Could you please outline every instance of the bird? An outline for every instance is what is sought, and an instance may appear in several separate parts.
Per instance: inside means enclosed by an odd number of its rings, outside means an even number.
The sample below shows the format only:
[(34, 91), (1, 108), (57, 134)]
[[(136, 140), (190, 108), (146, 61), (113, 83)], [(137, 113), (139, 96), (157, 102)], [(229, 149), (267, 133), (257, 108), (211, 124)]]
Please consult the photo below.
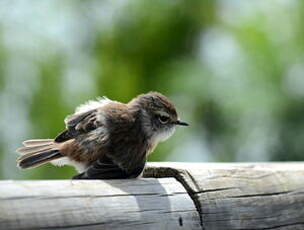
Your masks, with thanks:
[(141, 176), (146, 164), (147, 157), (156, 147), (159, 143), (165, 141), (175, 132), (176, 126), (188, 126), (189, 124), (180, 120), (174, 105), (167, 97), (160, 93), (156, 92), (151, 92), (139, 95), (126, 104), (103, 97), (98, 98), (87, 102), (76, 108), (74, 114), (67, 116), (64, 121), (67, 128), (53, 139), (39, 139), (27, 140), (23, 142), (23, 147), (16, 150), (21, 156), (17, 158), (17, 166), (22, 169), (33, 168), (45, 164), (49, 162), (56, 166), (69, 165), (73, 166), (79, 172), (72, 179), (119, 179), (136, 178)]

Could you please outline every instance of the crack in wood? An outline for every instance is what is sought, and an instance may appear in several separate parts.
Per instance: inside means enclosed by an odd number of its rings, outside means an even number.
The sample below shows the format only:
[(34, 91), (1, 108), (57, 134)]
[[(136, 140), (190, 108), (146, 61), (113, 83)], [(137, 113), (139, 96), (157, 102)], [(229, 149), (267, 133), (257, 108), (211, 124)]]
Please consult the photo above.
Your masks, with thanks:
[(143, 193), (139, 194), (135, 193), (125, 194), (121, 194), (101, 195), (93, 195), (95, 196), (89, 195), (84, 195), (70, 196), (72, 195), (64, 196), (20, 196), (4, 198), (0, 198), (0, 201), (13, 200), (33, 199), (33, 200), (37, 199), (44, 200), (66, 199), (85, 198), (89, 199), (96, 198), (104, 198), (113, 197), (111, 198), (118, 197), (126, 197), (139, 196), (137, 197), (146, 196), (154, 196), (165, 197), (177, 195), (182, 195), (189, 194), (186, 192), (173, 192), (171, 193), (166, 194), (164, 193)]
[[(76, 225), (60, 226), (43, 227), (33, 228), (30, 229), (34, 230), (38, 230), (57, 229), (72, 229), (82, 227), (99, 226), (104, 226), (110, 224), (106, 222), (97, 222), (95, 223), (89, 223)], [(134, 221), (130, 221), (128, 222), (120, 222), (121, 225), (135, 226), (140, 225), (146, 225), (156, 223), (154, 222), (142, 222), (138, 223)]]
[(225, 198), (244, 198), (259, 197), (275, 196), (276, 196), (288, 194), (295, 192), (293, 191), (281, 191), (283, 192), (269, 193), (265, 193), (253, 194), (249, 194), (234, 196), (228, 196)]
[(199, 187), (192, 175), (187, 172), (189, 171), (184, 170), (180, 170), (172, 168), (166, 167), (159, 167), (155, 168), (153, 167), (149, 167), (147, 168), (146, 168), (144, 173), (144, 177), (162, 178), (169, 177), (174, 177), (177, 181), (181, 183), (187, 192), (194, 204), (198, 213), (200, 220), (200, 225), (202, 230), (205, 230), (203, 223), (202, 214), (201, 216), (202, 211), (200, 203), (196, 196), (195, 191), (191, 188), (187, 182), (184, 177), (188, 177), (191, 181), (195, 187), (199, 188)]
[(222, 188), (208, 189), (195, 192), (192, 193), (197, 194), (211, 193), (214, 192), (225, 191), (235, 189), (240, 189), (237, 187), (224, 187)]

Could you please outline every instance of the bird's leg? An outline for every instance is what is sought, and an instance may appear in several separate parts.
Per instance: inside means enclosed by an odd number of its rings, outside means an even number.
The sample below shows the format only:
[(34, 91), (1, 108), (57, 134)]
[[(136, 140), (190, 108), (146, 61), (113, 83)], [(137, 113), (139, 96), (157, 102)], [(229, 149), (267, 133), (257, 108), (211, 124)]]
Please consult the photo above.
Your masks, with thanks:
[(121, 168), (116, 164), (109, 158), (107, 157), (103, 157), (105, 158), (99, 159), (92, 164), (86, 171), (73, 177), (73, 179), (120, 179), (135, 178), (139, 176), (142, 172), (145, 166), (145, 162), (141, 164), (141, 166), (131, 170), (125, 170)]
[(107, 157), (103, 157), (102, 159), (99, 159), (94, 162), (86, 171), (73, 177), (73, 179), (123, 179), (128, 178), (128, 175), (125, 170), (121, 169), (117, 164), (113, 163), (113, 161)]

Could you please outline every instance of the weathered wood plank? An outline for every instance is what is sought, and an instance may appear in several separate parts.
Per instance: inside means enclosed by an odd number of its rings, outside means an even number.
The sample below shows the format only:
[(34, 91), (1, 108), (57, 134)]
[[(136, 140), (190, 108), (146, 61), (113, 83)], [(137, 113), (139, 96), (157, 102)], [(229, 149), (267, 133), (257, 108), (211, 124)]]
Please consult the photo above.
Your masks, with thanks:
[(164, 178), (162, 179), (118, 180), (110, 180), (102, 181), (98, 180), (82, 181), (69, 180), (63, 181), (0, 181), (0, 229), (201, 229), (199, 220), (199, 216), (193, 202), (182, 185), (173, 178)]
[(191, 195), (201, 215), (202, 228), (207, 230), (247, 229), (304, 229), (304, 163), (289, 163), (223, 164), (195, 164), (173, 163), (155, 163), (150, 165), (145, 172), (145, 176), (161, 177), (170, 175), (176, 177), (187, 189)]
[[(304, 163), (211, 164), (157, 163), (150, 163), (144, 173), (145, 177), (157, 177), (162, 179), (144, 178), (135, 180), (81, 181), (0, 181), (0, 229), (97, 229), (216, 229), (256, 229), (304, 229)], [(173, 178), (160, 178), (163, 177), (175, 177), (180, 183)]]

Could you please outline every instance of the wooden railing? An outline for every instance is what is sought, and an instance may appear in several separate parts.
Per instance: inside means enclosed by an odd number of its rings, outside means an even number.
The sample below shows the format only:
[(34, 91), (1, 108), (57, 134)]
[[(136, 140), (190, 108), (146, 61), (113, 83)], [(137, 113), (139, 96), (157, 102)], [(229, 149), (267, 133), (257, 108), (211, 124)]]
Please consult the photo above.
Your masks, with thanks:
[(149, 163), (144, 174), (144, 178), (125, 180), (87, 180), (4, 181), (0, 181), (0, 229), (133, 229), (173, 229), (203, 229), (207, 230), (252, 229), (304, 229), (304, 163), (251, 163), (247, 164), (195, 163)]

